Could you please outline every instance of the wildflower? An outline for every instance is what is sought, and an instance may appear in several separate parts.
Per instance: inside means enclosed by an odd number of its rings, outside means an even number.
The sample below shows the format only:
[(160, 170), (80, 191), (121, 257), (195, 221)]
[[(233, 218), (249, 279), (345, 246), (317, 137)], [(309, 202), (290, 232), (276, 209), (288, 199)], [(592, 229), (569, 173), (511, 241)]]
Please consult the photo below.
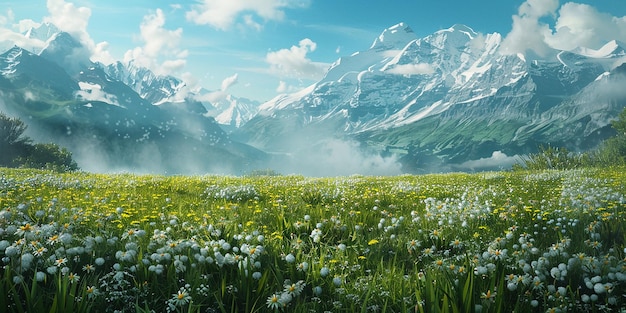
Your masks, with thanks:
[(273, 294), (269, 297), (268, 298), (266, 303), (268, 308), (275, 310), (276, 310), (281, 307), (280, 298), (277, 294)]
[(48, 251), (48, 249), (44, 247), (40, 247), (36, 249), (33, 253), (35, 256), (40, 257), (46, 252)]
[(95, 268), (94, 266), (90, 264), (86, 264), (86, 265), (82, 267), (82, 270), (88, 273), (94, 272)]
[(89, 299), (91, 299), (98, 295), (99, 294), (99, 290), (93, 286), (87, 286), (86, 288), (86, 292), (88, 296)]
[(70, 273), (68, 276), (68, 278), (70, 282), (70, 283), (74, 283), (79, 281), (80, 277), (80, 276), (74, 273)]
[(60, 239), (58, 235), (54, 235), (52, 236), (47, 239), (47, 243), (50, 245), (53, 245), (59, 242), (60, 240)]
[(330, 271), (328, 267), (322, 267), (320, 270), (320, 274), (323, 278), (324, 277), (328, 276)]
[(15, 231), (15, 235), (22, 236), (26, 234), (27, 233), (31, 232), (33, 229), (33, 227), (28, 223), (23, 226), (20, 226), (16, 232)]
[(342, 281), (341, 277), (334, 277), (333, 280), (333, 284), (336, 286), (341, 286), (342, 282)]
[(303, 290), (306, 284), (305, 285), (304, 281), (301, 280), (296, 283), (288, 284), (284, 284), (284, 292), (294, 296), (298, 296)]
[(369, 246), (377, 244), (380, 242), (376, 239), (373, 239), (369, 241), (368, 244), (369, 245), (371, 245)]
[(486, 293), (481, 293), (481, 299), (487, 300), (491, 300), (495, 299), (497, 293), (495, 292), (492, 293), (489, 289)]
[(67, 259), (65, 258), (61, 258), (56, 260), (55, 261), (55, 265), (58, 267), (60, 267), (66, 264), (67, 263)]
[(285, 257), (285, 261), (289, 263), (291, 263), (295, 262), (295, 256), (291, 253), (286, 256)]
[(455, 249), (461, 249), (463, 246), (463, 244), (458, 238), (450, 242), (450, 247), (454, 248)]
[(46, 274), (44, 272), (38, 271), (37, 273), (36, 271), (35, 278), (37, 282), (43, 282), (45, 280)]
[(172, 293), (172, 298), (170, 298), (167, 302), (169, 307), (178, 307), (183, 306), (190, 302), (192, 298), (187, 291), (185, 287), (181, 287), (179, 291), (177, 293), (173, 294)]
[(302, 271), (304, 272), (308, 270), (309, 264), (306, 262), (301, 262), (303, 263), (299, 263), (297, 267), (298, 271)]

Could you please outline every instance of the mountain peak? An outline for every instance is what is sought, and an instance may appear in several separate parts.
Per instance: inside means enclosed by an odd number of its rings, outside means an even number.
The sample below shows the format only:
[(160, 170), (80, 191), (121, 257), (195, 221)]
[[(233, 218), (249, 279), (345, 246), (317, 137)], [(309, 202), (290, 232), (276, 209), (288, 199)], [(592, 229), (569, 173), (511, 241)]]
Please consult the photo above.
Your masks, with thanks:
[(471, 28), (470, 27), (463, 24), (454, 24), (453, 26), (447, 29), (441, 31), (448, 32), (460, 32), (465, 34), (472, 39), (473, 38), (478, 34)]
[(413, 31), (409, 26), (402, 22), (384, 30), (376, 39), (373, 43), (370, 49), (382, 50), (393, 49), (400, 49), (413, 40), (418, 39)]
[(45, 42), (46, 41), (61, 31), (53, 24), (48, 22), (45, 22), (36, 27), (32, 27), (25, 32), (24, 35), (25, 37), (33, 39), (38, 39)]

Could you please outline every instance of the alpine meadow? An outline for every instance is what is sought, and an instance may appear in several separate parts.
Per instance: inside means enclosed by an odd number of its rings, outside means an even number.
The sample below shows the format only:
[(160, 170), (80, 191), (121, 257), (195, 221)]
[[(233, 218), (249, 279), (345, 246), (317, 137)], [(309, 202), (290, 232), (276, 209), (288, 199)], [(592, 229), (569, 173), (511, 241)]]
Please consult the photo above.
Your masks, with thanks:
[(10, 313), (318, 313), (626, 313), (626, 0), (451, 0), (447, 1), (209, 0), (177, 1), (5, 0), (0, 8), (0, 311)]
[(626, 276), (625, 219), (626, 170), (621, 168), (440, 174), (395, 177), (355, 176), (336, 178), (308, 178), (300, 176), (166, 176), (122, 174), (58, 173), (21, 169), (3, 169), (0, 175), (0, 221), (3, 270), (0, 285), (0, 305), (11, 312), (549, 312), (603, 312), (623, 310)]

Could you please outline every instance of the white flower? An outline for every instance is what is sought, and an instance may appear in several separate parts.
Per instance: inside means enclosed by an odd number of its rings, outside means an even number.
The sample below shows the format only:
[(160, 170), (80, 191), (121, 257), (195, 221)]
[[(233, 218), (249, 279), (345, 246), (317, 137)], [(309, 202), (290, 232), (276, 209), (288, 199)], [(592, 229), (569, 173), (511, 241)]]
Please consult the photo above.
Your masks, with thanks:
[(341, 286), (342, 282), (342, 281), (341, 277), (334, 277), (333, 280), (333, 284), (336, 286)]
[(605, 285), (601, 283), (597, 282), (599, 283), (594, 284), (593, 288), (595, 293), (597, 294), (601, 294), (605, 292)]
[(174, 306), (178, 307), (183, 306), (190, 302), (192, 298), (184, 287), (181, 287), (179, 291), (177, 292), (178, 293), (172, 294), (172, 298), (170, 298), (167, 302), (170, 307)]
[(273, 309), (271, 310), (276, 310), (281, 307), (280, 297), (276, 294), (271, 294), (273, 295), (269, 296), (266, 303), (268, 308)]
[(322, 267), (320, 271), (320, 275), (323, 277), (324, 277), (328, 276), (330, 271), (328, 267)]
[(289, 263), (291, 263), (295, 262), (295, 256), (292, 255), (294, 254), (289, 253), (291, 254), (286, 255), (285, 257), (285, 261)]

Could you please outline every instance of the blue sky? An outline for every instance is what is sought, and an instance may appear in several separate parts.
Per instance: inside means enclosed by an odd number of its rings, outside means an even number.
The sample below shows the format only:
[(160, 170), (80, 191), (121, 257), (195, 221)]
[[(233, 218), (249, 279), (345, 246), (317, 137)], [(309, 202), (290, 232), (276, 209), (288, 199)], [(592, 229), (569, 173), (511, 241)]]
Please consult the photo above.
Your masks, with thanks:
[(93, 60), (107, 62), (132, 59), (158, 73), (174, 75), (185, 79), (191, 86), (223, 91), (234, 95), (263, 101), (268, 100), (280, 93), (296, 91), (320, 79), (327, 67), (338, 58), (367, 48), (384, 29), (400, 22), (406, 22), (420, 38), (458, 23), (466, 25), (483, 34), (498, 32), (509, 39), (511, 49), (519, 52), (540, 51), (543, 45), (566, 49), (579, 45), (597, 49), (611, 38), (626, 42), (626, 0), (581, 0), (574, 2), (554, 0), (483, 0), (479, 1), (457, 0), (426, 1), (406, 0), (206, 0), (191, 1), (117, 0), (98, 1), (94, 0), (6, 0), (0, 12), (0, 47), (6, 47), (9, 43), (37, 46), (36, 42), (23, 41), (18, 35), (30, 26), (49, 21), (78, 37), (91, 51)]

